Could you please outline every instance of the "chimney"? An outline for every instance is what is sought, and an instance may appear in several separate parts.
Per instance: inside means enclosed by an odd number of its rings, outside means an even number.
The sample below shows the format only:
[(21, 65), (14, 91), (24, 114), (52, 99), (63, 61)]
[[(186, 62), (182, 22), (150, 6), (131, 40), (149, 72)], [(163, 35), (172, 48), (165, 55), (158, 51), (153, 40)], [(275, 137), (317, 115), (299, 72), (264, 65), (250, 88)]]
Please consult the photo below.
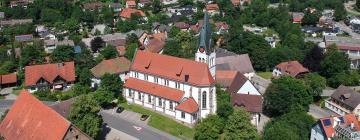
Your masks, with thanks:
[(351, 122), (350, 127), (352, 129), (354, 129), (354, 124), (355, 123)]

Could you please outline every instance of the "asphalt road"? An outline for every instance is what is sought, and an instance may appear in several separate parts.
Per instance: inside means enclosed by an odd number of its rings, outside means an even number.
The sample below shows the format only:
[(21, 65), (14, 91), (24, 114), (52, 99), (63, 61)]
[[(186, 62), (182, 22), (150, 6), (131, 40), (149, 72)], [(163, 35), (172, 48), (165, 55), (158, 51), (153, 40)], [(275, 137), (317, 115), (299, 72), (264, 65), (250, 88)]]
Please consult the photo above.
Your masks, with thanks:
[(141, 140), (177, 140), (177, 138), (168, 134), (155, 129), (149, 126), (145, 125), (138, 124), (122, 118), (118, 117), (113, 114), (109, 113), (110, 112), (101, 111), (100, 114), (102, 115), (104, 123), (105, 123), (111, 127)]
[(319, 106), (312, 104), (309, 105), (309, 110), (308, 114), (310, 114), (312, 116), (316, 119), (327, 117), (331, 116), (332, 114), (332, 116), (336, 116), (338, 115), (333, 112), (329, 110), (320, 108)]

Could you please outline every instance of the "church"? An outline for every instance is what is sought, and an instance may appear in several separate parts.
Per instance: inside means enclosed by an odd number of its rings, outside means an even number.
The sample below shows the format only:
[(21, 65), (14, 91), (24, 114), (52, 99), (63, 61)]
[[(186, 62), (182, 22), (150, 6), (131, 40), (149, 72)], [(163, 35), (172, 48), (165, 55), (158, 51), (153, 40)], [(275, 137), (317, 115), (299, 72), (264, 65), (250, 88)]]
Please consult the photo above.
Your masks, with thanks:
[(194, 124), (200, 119), (216, 113), (216, 93), (215, 82), (216, 67), (215, 62), (216, 56), (211, 37), (211, 31), (209, 21), (209, 17), (207, 13), (205, 13), (203, 26), (201, 27), (199, 45), (198, 49), (195, 55), (195, 61), (186, 59), (143, 51), (136, 51), (130, 70), (130, 74), (124, 85), (123, 94), (128, 102), (129, 103), (137, 104), (142, 106), (165, 114), (173, 117), (177, 120), (190, 124)]

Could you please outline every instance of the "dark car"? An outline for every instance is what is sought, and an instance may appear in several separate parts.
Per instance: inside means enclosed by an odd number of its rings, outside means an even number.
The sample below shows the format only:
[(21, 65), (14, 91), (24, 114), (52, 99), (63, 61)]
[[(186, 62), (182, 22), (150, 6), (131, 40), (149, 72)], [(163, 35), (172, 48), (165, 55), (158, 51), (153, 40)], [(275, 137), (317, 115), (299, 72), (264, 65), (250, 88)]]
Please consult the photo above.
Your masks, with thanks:
[(120, 113), (124, 111), (124, 108), (123, 107), (119, 107), (116, 109), (116, 113)]

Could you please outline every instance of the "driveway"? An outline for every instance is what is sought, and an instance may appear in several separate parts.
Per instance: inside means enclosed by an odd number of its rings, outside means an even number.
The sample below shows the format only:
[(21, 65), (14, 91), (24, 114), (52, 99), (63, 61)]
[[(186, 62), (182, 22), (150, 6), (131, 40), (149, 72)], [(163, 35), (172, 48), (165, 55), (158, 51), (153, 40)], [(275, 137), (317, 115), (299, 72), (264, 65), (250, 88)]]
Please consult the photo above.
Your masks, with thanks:
[(6, 99), (10, 100), (14, 100), (18, 97), (16, 95), (12, 94), (13, 92), (13, 88), (15, 87), (10, 87), (8, 88), (4, 88), (0, 90), (0, 95), (6, 95), (5, 98)]
[(308, 114), (312, 116), (316, 119), (318, 119), (331, 116), (337, 116), (337, 114), (335, 114), (335, 113), (331, 111), (326, 109), (322, 109), (322, 108), (316, 105), (312, 104), (310, 104), (309, 109), (309, 110)]
[(117, 113), (107, 110), (103, 110), (99, 112), (102, 116), (103, 120), (108, 126), (113, 128), (126, 134), (141, 140), (177, 140), (178, 138), (149, 126), (135, 121), (131, 121), (133, 119), (120, 117), (121, 116)]

